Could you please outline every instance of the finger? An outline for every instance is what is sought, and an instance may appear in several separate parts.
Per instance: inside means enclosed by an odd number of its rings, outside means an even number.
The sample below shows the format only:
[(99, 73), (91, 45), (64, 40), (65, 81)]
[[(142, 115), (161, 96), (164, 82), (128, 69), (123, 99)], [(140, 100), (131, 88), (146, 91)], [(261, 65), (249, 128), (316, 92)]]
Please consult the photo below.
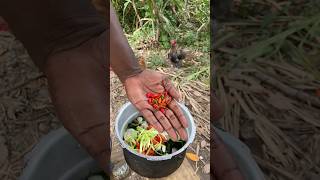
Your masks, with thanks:
[(157, 111), (156, 113), (155, 111), (155, 115), (165, 130), (169, 135), (172, 139), (173, 141), (177, 141), (177, 139), (178, 139), (175, 131), (169, 121), (161, 111)]
[(154, 115), (150, 110), (146, 109), (145, 109), (141, 111), (140, 111), (143, 116), (147, 121), (149, 124), (150, 125), (156, 129), (157, 131), (162, 132), (163, 132), (164, 128), (162, 126), (158, 121)]
[(184, 114), (179, 106), (176, 101), (174, 101), (174, 100), (170, 102), (169, 107), (174, 113), (184, 128), (187, 128), (188, 127), (188, 123), (186, 118)]
[(180, 101), (180, 96), (178, 92), (174, 86), (173, 85), (171, 81), (167, 76), (163, 81), (163, 85), (166, 91), (168, 91), (169, 94), (175, 99), (179, 101)]
[(186, 132), (185, 128), (183, 128), (181, 124), (177, 118), (174, 114), (170, 109), (167, 109), (165, 113), (166, 116), (173, 126), (177, 131), (182, 140), (185, 140), (185, 142), (188, 138), (187, 132)]

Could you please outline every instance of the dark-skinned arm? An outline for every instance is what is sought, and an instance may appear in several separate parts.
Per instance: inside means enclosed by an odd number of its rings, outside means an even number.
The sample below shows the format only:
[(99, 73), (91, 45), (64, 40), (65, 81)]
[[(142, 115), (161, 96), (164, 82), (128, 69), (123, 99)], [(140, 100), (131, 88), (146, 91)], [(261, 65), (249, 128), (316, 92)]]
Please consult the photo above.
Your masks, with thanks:
[(130, 46), (129, 45), (127, 40), (124, 34), (114, 9), (110, 3), (110, 45), (109, 43), (110, 49), (110, 64), (113, 70), (117, 75), (123, 84), (128, 77), (131, 77), (136, 75), (142, 72), (142, 70), (139, 65)]
[(58, 117), (62, 122), (64, 126), (98, 163), (105, 172), (110, 173), (109, 159), (111, 151), (110, 144), (107, 140), (109, 136), (109, 117), (107, 112), (108, 108), (107, 105), (109, 101), (107, 93), (109, 86), (107, 77), (106, 40), (106, 22), (96, 11), (89, 0), (36, 0), (24, 1), (12, 0), (8, 1), (0, 0), (0, 14), (8, 23), (10, 28), (14, 34), (24, 45), (35, 64), (43, 71), (48, 80), (50, 94)]

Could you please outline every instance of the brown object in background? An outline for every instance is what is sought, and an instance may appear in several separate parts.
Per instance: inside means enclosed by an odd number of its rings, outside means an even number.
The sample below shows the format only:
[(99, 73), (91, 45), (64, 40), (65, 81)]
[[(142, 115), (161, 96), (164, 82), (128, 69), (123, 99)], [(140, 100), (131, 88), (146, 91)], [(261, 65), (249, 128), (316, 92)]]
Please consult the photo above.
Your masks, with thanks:
[(183, 49), (177, 46), (177, 44), (176, 40), (171, 40), (170, 43), (171, 47), (168, 54), (168, 58), (174, 67), (179, 68), (183, 67), (182, 66), (182, 60), (186, 58), (186, 54)]

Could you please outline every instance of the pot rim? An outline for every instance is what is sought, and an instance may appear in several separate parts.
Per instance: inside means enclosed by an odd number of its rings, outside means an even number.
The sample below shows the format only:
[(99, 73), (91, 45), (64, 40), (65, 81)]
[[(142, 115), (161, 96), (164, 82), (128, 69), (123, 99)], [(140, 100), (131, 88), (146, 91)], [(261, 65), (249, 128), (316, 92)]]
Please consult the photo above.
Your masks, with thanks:
[[(122, 106), (116, 118), (116, 122), (115, 127), (117, 137), (120, 142), (121, 147), (126, 149), (130, 152), (138, 156), (146, 159), (150, 161), (157, 161), (168, 160), (172, 158), (172, 157), (181, 153), (186, 150), (188, 146), (192, 143), (195, 137), (196, 131), (195, 123), (191, 114), (186, 106), (178, 102), (177, 102), (180, 107), (186, 113), (189, 125), (191, 127), (191, 131), (187, 134), (189, 135), (188, 140), (184, 146), (177, 151), (173, 153), (167, 155), (161, 156), (150, 156), (144, 155), (140, 153), (133, 151), (124, 141), (118, 129), (119, 129), (118, 123), (121, 116), (125, 109), (129, 107), (131, 105), (133, 106), (131, 102), (128, 102)], [(138, 111), (133, 114), (134, 115), (140, 114)]]

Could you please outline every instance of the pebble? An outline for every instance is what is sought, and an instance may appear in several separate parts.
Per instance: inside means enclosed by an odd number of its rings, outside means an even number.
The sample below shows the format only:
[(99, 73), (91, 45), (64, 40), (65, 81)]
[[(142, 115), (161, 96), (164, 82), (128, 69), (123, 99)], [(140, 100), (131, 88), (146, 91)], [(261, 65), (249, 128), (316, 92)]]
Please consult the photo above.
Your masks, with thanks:
[(116, 164), (112, 170), (113, 175), (115, 179), (116, 180), (120, 180), (124, 178), (129, 175), (130, 170), (127, 164), (128, 163), (123, 162), (125, 163), (120, 163)]

